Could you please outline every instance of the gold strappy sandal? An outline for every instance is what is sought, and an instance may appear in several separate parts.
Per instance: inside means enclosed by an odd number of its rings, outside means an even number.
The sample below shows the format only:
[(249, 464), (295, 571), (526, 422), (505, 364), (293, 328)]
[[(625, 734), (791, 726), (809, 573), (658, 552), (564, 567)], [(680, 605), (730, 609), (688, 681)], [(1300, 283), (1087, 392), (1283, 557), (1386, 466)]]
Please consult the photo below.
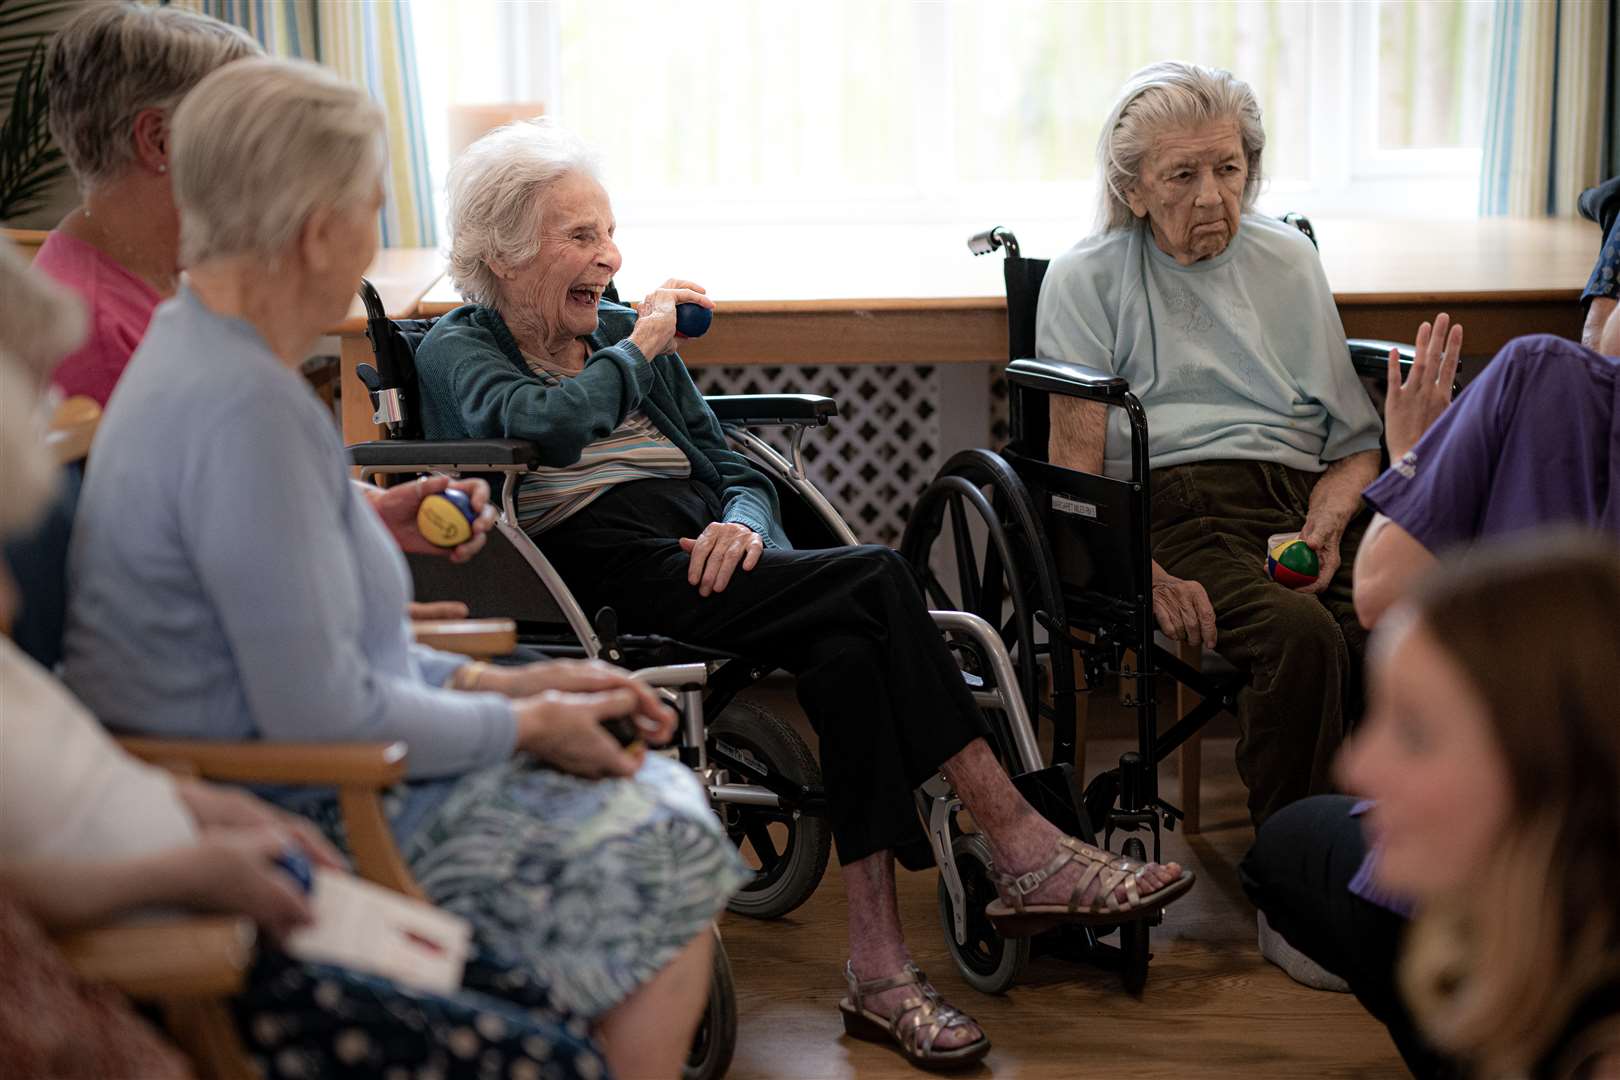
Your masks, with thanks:
[[(968, 1067), (980, 1061), (990, 1049), (990, 1041), (982, 1034), (974, 1041), (948, 1049), (935, 1049), (935, 1042), (945, 1030), (976, 1024), (970, 1017), (945, 1002), (914, 964), (908, 963), (900, 974), (861, 982), (855, 976), (852, 965), (847, 964), (845, 973), (850, 995), (838, 1004), (847, 1033), (859, 1039), (894, 1045), (910, 1063), (922, 1069), (943, 1070)], [(866, 997), (901, 987), (912, 987), (915, 992), (904, 1000), (892, 1019), (866, 1009)]]
[[(1148, 865), (1084, 843), (1070, 836), (1059, 838), (1057, 854), (1045, 868), (1015, 876), (990, 871), (1001, 895), (987, 906), (985, 913), (998, 933), (1006, 937), (1028, 937), (1063, 923), (1094, 925), (1136, 921), (1153, 913), (1191, 888), (1196, 876), (1186, 869), (1176, 881), (1143, 897), (1137, 884)], [(1071, 862), (1079, 862), (1084, 867), (1065, 904), (1026, 904), (1024, 899)], [(1095, 880), (1099, 886), (1090, 904), (1082, 904), (1082, 896)], [(1123, 883), (1127, 899), (1121, 903), (1115, 893)]]

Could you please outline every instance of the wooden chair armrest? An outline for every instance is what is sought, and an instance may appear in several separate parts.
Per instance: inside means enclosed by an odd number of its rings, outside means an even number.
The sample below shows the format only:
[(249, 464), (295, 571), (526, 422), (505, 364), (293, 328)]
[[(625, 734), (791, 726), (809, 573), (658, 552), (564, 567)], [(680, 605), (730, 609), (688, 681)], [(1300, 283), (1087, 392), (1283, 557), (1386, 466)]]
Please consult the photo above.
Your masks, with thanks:
[(383, 788), (399, 783), (405, 778), (407, 749), (405, 742), (373, 743), (305, 743), (224, 742), (136, 737), (122, 737), (117, 740), (125, 751), (150, 763), (178, 772), (221, 782), (244, 784), (283, 784), (320, 787), (349, 786)]
[(510, 619), (479, 619), (475, 620), (428, 620), (412, 622), (412, 630), (417, 643), (437, 649), (476, 658), (486, 658), (510, 654), (517, 646), (517, 631), (515, 622)]
[(252, 960), (256, 931), (252, 921), (238, 917), (190, 918), (157, 924), (94, 929), (58, 936), (55, 943), (78, 975), (90, 981), (109, 984), (135, 1000), (219, 997), (239, 993)]

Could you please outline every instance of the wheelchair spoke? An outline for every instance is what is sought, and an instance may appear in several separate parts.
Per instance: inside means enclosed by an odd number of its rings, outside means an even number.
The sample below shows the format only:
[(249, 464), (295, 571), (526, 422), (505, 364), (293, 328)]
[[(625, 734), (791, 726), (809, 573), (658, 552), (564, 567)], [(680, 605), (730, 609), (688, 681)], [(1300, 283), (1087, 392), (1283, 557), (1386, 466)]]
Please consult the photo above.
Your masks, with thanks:
[(783, 852), (778, 850), (775, 839), (771, 834), (768, 821), (761, 815), (751, 816), (744, 829), (745, 835), (752, 846), (760, 864), (759, 871), (760, 875), (768, 875), (773, 871), (781, 860)]
[(952, 526), (952, 536), (956, 557), (960, 587), (962, 591), (960, 599), (961, 609), (977, 613), (980, 609), (976, 553), (963, 503), (960, 498), (951, 498), (948, 503)]

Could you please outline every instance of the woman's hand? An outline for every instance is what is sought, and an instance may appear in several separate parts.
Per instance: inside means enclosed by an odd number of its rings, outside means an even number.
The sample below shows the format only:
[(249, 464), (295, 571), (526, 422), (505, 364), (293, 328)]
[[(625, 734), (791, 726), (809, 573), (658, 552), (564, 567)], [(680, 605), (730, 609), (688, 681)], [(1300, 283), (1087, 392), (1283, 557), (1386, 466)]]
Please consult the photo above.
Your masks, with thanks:
[[(488, 484), (480, 478), (453, 480), (444, 476), (429, 476), (385, 489), (365, 485), (367, 497), (403, 551), (409, 554), (447, 555), (453, 563), (462, 563), (473, 557), (485, 545), (487, 533), (495, 526), (496, 514), (491, 502)], [(417, 513), (423, 498), (452, 488), (465, 492), (477, 517), (471, 524), (472, 536), (468, 541), (451, 550), (433, 544), (420, 534), (416, 523)]]
[[(639, 769), (645, 756), (645, 746), (623, 747), (601, 727), (602, 720), (636, 714), (639, 703), (638, 695), (629, 688), (584, 694), (550, 690), (515, 703), (518, 724), (517, 747), (551, 768), (585, 778), (630, 777)], [(637, 717), (637, 724), (650, 739), (657, 737), (645, 718)], [(673, 728), (672, 718), (664, 732), (664, 739)]]
[(478, 689), (497, 692), (516, 699), (532, 697), (549, 690), (580, 694), (627, 689), (636, 696), (634, 713), (651, 725), (645, 729), (647, 741), (655, 745), (664, 744), (673, 732), (677, 717), (675, 711), (663, 702), (654, 688), (633, 678), (629, 672), (600, 660), (579, 660), (566, 659), (537, 662), (517, 667), (488, 667), (480, 672)]
[(678, 542), (690, 556), (688, 579), (690, 584), (698, 587), (701, 597), (724, 591), (739, 565), (745, 573), (756, 566), (763, 552), (763, 538), (746, 526), (737, 523), (713, 522), (696, 539), (682, 538)]
[(1440, 313), (1433, 324), (1422, 322), (1416, 336), (1414, 362), (1403, 384), (1397, 349), (1389, 354), (1385, 410), (1385, 437), (1391, 463), (1398, 463), (1449, 405), (1463, 341), (1462, 325), (1451, 326), (1447, 313)]
[(175, 779), (176, 791), (202, 833), (215, 829), (242, 830), (279, 830), (287, 836), (291, 844), (310, 858), (315, 865), (338, 870), (348, 870), (348, 862), (309, 819), (280, 809), (244, 791), (186, 777)]
[(711, 310), (714, 306), (701, 285), (681, 279), (670, 279), (635, 305), (638, 316), (636, 326), (629, 339), (648, 360), (673, 351), (676, 334), (676, 304), (694, 303)]
[(204, 832), (195, 848), (188, 852), (190, 880), (183, 891), (191, 904), (203, 909), (248, 916), (277, 941), (314, 918), (310, 901), (295, 878), (274, 861), (291, 847), (299, 846), (293, 833), (277, 827), (264, 825), (247, 827), (215, 827)]

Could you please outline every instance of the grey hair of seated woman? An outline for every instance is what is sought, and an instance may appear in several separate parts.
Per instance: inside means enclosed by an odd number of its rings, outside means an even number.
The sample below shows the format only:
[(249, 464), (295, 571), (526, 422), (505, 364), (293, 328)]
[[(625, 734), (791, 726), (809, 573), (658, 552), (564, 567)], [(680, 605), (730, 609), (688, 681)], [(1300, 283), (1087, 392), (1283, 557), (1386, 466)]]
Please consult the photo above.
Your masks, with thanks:
[(1125, 194), (1136, 184), (1157, 136), (1170, 130), (1205, 126), (1213, 121), (1232, 120), (1238, 124), (1248, 168), (1242, 210), (1252, 210), (1262, 184), (1262, 157), (1266, 141), (1259, 104), (1250, 86), (1227, 71), (1175, 61), (1161, 61), (1138, 70), (1126, 82), (1103, 124), (1097, 147), (1099, 199), (1095, 231), (1099, 233), (1131, 226), (1136, 220)]

